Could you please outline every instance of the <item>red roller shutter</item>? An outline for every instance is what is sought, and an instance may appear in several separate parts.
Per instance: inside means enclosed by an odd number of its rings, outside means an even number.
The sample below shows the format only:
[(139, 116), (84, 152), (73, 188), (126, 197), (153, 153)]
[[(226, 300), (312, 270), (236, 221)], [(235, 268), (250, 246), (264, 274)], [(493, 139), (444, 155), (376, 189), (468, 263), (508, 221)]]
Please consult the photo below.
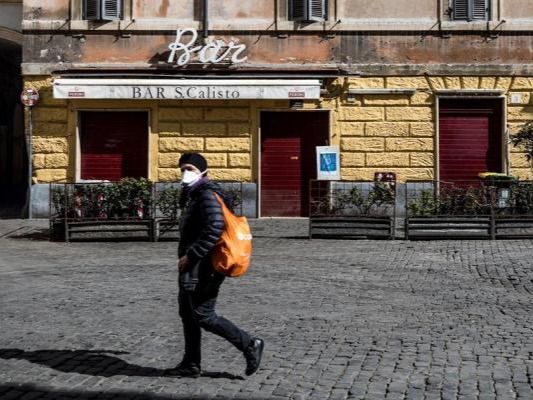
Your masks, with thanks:
[(309, 179), (316, 179), (316, 157), (315, 146), (328, 144), (329, 115), (324, 112), (262, 112), (261, 117), (261, 182), (260, 195), (262, 216), (291, 217), (308, 216)]
[(440, 180), (448, 181), (471, 180), (478, 180), (478, 173), (487, 171), (502, 172), (502, 144), (500, 112), (494, 102), (477, 103), (470, 101), (470, 105), (463, 100), (461, 101), (446, 101), (441, 104), (439, 122), (439, 172)]
[(262, 214), (270, 216), (301, 216), (302, 181), (301, 138), (265, 138), (262, 142), (261, 184), (262, 184), (261, 198), (262, 204)]
[(80, 134), (81, 168), (80, 175), (81, 179), (92, 179), (116, 181), (124, 177), (147, 177), (148, 165), (148, 113), (144, 112), (80, 112)]

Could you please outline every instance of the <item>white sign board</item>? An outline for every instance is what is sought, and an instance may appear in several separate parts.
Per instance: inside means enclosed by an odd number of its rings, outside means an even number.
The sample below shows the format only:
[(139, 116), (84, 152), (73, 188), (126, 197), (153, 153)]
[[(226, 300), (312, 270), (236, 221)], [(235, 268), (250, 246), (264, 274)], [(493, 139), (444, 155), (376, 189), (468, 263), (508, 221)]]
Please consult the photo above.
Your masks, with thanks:
[(317, 180), (340, 180), (340, 151), (339, 146), (316, 146), (317, 164)]
[(320, 80), (281, 80), (237, 79), (233, 80), (199, 79), (72, 79), (55, 79), (53, 88), (54, 98), (63, 99), (102, 99), (175, 100), (228, 100), (251, 99), (320, 99)]

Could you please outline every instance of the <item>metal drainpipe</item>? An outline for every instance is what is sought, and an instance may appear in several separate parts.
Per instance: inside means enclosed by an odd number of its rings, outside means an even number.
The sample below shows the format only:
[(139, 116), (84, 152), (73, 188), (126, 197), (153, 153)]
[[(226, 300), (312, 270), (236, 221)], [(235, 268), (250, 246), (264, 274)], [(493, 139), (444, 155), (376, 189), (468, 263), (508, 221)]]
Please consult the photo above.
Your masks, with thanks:
[(209, 35), (209, 16), (208, 18), (209, 11), (209, 7), (208, 0), (204, 0), (203, 3), (203, 38), (206, 39)]
[(443, 0), (438, 0), (437, 3), (437, 18), (438, 28), (439, 32), (441, 30), (442, 22), (442, 6), (441, 1)]

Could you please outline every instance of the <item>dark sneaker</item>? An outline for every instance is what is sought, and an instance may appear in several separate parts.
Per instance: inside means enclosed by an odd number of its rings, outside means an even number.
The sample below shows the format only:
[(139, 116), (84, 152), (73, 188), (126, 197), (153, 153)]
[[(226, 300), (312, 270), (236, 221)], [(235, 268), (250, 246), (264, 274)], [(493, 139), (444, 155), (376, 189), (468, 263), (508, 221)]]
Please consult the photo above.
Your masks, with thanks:
[(177, 376), (196, 378), (201, 375), (201, 369), (197, 364), (191, 363), (182, 362), (173, 368), (166, 371), (171, 375), (179, 375)]
[(248, 376), (254, 374), (258, 369), (260, 365), (263, 351), (264, 347), (264, 341), (258, 338), (254, 338), (248, 347), (244, 352), (244, 355), (246, 359), (246, 367), (245, 374)]

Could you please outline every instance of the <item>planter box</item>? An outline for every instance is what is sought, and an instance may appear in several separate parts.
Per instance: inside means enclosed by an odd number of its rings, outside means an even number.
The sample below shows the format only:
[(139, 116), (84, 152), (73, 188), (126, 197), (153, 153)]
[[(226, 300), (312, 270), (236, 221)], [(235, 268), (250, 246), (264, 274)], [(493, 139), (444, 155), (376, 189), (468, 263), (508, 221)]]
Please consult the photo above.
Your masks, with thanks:
[(406, 218), (405, 223), (405, 229), (406, 239), (412, 240), (421, 239), (489, 239), (493, 238), (493, 226), (491, 216), (481, 217), (475, 217), (433, 216), (431, 217), (416, 217)]
[(65, 232), (65, 224), (63, 219), (58, 218), (56, 219), (50, 220), (50, 240), (53, 241), (66, 241)]
[(501, 217), (499, 216), (495, 218), (495, 239), (526, 239), (533, 238), (533, 216), (529, 215), (530, 216), (509, 216)]
[(157, 241), (165, 240), (170, 241), (179, 241), (179, 220), (170, 219), (162, 218), (157, 218), (154, 222), (154, 240)]
[(313, 238), (350, 239), (394, 239), (394, 219), (391, 217), (368, 217), (346, 216), (314, 216), (309, 218), (309, 236), (312, 240)]
[(94, 220), (76, 221), (74, 220), (65, 222), (62, 218), (52, 221), (52, 238), (58, 240), (62, 239), (67, 242), (74, 240), (144, 240), (153, 241), (153, 223), (151, 219), (137, 220)]

